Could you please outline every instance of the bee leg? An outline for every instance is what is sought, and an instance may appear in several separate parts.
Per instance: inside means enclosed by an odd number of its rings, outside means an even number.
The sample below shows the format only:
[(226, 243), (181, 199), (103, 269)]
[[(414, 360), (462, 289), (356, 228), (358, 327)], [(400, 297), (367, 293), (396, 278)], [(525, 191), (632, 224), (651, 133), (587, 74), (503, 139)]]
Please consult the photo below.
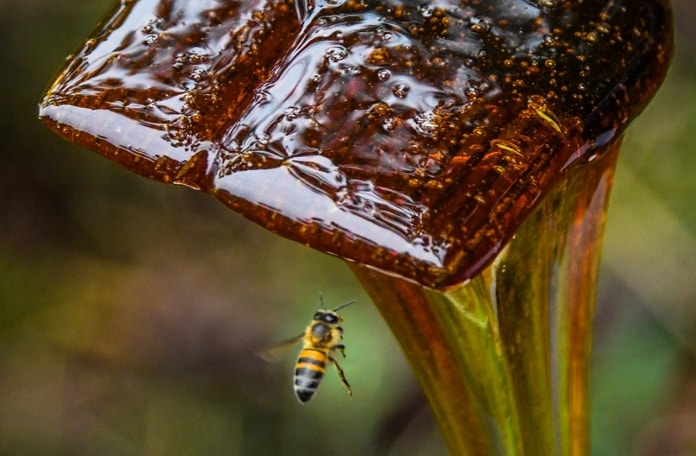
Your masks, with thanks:
[(336, 361), (336, 360), (330, 357), (330, 361), (334, 364), (340, 377), (350, 396), (352, 397), (352, 391), (351, 387), (346, 378), (343, 370)]
[(333, 350), (340, 352), (344, 358), (346, 357), (345, 352), (345, 346), (341, 344), (333, 347)]

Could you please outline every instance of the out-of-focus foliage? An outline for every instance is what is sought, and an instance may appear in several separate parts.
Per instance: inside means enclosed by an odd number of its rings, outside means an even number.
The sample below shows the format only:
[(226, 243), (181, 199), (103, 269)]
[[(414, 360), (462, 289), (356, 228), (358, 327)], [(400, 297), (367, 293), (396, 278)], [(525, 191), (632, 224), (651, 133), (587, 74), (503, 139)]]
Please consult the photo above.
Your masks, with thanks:
[[(445, 451), (430, 416), (390, 333), (343, 263), (267, 233), (203, 194), (150, 182), (57, 138), (36, 119), (36, 105), (51, 76), (71, 49), (81, 42), (111, 2), (39, 1), (5, 2), (0, 10), (0, 59), (2, 84), (0, 188), (0, 453), (7, 454), (347, 454), (441, 454)], [(677, 58), (664, 88), (629, 132), (620, 161), (608, 224), (597, 323), (593, 377), (593, 454), (656, 454), (668, 447), (677, 454), (696, 442), (696, 401), (693, 397), (696, 302), (696, 180), (696, 19), (688, 1), (677, 1)], [(358, 304), (344, 311), (348, 359), (343, 364), (356, 396), (350, 401), (333, 371), (329, 371), (315, 401), (303, 407), (296, 403), (290, 383), (295, 351), (276, 364), (265, 364), (255, 353), (301, 332), (318, 304), (319, 291), (331, 305), (357, 298)]]

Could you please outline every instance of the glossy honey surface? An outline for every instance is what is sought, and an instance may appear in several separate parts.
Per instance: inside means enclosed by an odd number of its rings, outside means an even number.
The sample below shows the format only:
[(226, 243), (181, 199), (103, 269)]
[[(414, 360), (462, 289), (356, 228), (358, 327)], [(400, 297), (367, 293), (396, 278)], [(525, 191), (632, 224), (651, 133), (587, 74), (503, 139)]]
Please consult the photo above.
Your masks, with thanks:
[(231, 1), (140, 0), (122, 3), (69, 60), (41, 103), (40, 117), (66, 138), (94, 150), (139, 174), (168, 183), (178, 183), (211, 193), (236, 211), (275, 232), (325, 252), (434, 287), (448, 287), (472, 277), (492, 260), (539, 201), (570, 167), (581, 166), (608, 148), (656, 91), (665, 74), (671, 53), (669, 10), (661, 1), (448, 0), (422, 1), (285, 1), (277, 0)]

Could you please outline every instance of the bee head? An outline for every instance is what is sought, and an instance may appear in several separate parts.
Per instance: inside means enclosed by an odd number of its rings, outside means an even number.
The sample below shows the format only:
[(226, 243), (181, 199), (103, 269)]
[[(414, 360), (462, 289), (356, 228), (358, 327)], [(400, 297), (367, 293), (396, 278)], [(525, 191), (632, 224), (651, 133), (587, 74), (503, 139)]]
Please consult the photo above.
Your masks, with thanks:
[(342, 321), (342, 318), (338, 314), (333, 311), (329, 310), (319, 310), (314, 314), (314, 319), (331, 325), (336, 324)]

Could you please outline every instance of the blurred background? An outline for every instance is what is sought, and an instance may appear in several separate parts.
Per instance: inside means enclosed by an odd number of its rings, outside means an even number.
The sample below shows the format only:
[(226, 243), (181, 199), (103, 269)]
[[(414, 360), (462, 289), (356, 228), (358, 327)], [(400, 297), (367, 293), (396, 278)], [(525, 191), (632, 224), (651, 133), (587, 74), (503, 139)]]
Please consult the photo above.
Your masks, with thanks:
[[(57, 137), (37, 120), (37, 102), (66, 56), (82, 42), (111, 6), (111, 0), (18, 1), (3, 0), (0, 9), (1, 152), (0, 169), (0, 454), (289, 455), (303, 454), (362, 455), (427, 455), (447, 453), (428, 409), (390, 332), (344, 263), (271, 234), (236, 215), (208, 195), (145, 180)], [(597, 316), (592, 377), (592, 455), (678, 455), (696, 452), (696, 124), (696, 11), (689, 0), (676, 0), (677, 52), (668, 79), (652, 104), (630, 129), (620, 158), (607, 226)], [(272, 365), (258, 359), (257, 352), (300, 333), (317, 307), (319, 291), (330, 307), (355, 299), (359, 303), (343, 311), (348, 358), (342, 363), (356, 396), (350, 401), (333, 371), (328, 373), (315, 402), (299, 407), (290, 387), (296, 351)]]

